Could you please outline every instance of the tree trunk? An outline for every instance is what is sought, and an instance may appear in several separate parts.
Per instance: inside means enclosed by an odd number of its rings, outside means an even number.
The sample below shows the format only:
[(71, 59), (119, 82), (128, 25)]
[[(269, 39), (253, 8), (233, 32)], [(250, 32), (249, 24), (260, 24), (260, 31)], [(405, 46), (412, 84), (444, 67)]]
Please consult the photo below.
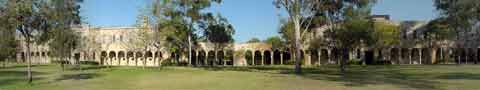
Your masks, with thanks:
[(348, 56), (345, 54), (348, 53), (348, 49), (343, 48), (342, 47), (341, 52), (340, 56), (341, 54), (340, 59), (340, 70), (342, 73), (346, 71), (346, 62), (347, 60), (345, 59), (348, 59), (344, 57)]
[(297, 16), (294, 16), (294, 20), (293, 21), (295, 25), (294, 24), (295, 28), (295, 38), (294, 43), (295, 43), (294, 47), (296, 56), (295, 59), (295, 73), (297, 74), (301, 74), (302, 70), (301, 72), (301, 52), (300, 48), (301, 50), (300, 39), (300, 18), (297, 14)]
[(64, 67), (65, 62), (65, 58), (62, 56), (61, 55), (60, 62), (62, 71), (65, 71), (65, 65)]
[(431, 64), (436, 64), (436, 57), (437, 49), (435, 48), (431, 48), (430, 52), (431, 50), (431, 56), (430, 54), (431, 60)]
[(26, 45), (27, 51), (26, 49), (27, 53), (27, 64), (28, 62), (27, 69), (27, 73), (28, 83), (31, 84), (32, 84), (33, 80), (32, 70), (31, 72), (32, 68), (31, 70), (32, 66), (31, 68), (31, 60), (30, 56), (31, 58), (30, 47), (30, 37), (28, 36), (24, 37), (26, 38), (26, 43), (27, 47)]
[(191, 39), (191, 35), (188, 35), (188, 45), (189, 43), (188, 48), (189, 49), (188, 53), (189, 57), (188, 55), (188, 62), (189, 66), (192, 65), (192, 48)]

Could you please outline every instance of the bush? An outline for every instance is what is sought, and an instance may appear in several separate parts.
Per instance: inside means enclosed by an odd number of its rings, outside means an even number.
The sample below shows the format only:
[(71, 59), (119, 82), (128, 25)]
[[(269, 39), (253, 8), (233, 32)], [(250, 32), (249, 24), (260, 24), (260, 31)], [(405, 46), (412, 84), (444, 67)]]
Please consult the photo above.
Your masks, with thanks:
[(93, 61), (80, 61), (80, 64), (85, 65), (99, 65), (99, 62)]
[(65, 60), (53, 60), (52, 63), (55, 64), (70, 64), (70, 62)]
[(391, 65), (391, 61), (387, 60), (375, 60), (373, 63), (373, 65)]
[(161, 64), (163, 66), (173, 66), (177, 64), (178, 63), (173, 62), (172, 63), (173, 59), (166, 59), (162, 61)]
[[(286, 65), (295, 65), (295, 60), (291, 59), (286, 62), (283, 63)], [(301, 60), (300, 64), (301, 62), (301, 65), (303, 65), (305, 64), (305, 60)]]
[(363, 62), (359, 59), (352, 59), (348, 61), (348, 64), (351, 65), (362, 65)]

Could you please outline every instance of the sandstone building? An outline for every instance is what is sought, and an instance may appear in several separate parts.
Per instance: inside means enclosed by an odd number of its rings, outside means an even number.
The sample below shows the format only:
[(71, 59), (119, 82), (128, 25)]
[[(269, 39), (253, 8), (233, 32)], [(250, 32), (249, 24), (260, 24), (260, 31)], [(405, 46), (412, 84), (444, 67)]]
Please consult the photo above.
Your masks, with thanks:
[[(264, 43), (236, 43), (227, 48), (215, 50), (212, 44), (207, 42), (201, 42), (193, 47), (192, 56), (192, 61), (188, 61), (187, 56), (174, 52), (169, 52), (166, 48), (158, 47), (149, 47), (145, 50), (134, 48), (131, 48), (136, 46), (130, 42), (137, 39), (137, 34), (140, 29), (133, 27), (99, 27), (82, 26), (74, 28), (76, 32), (85, 37), (81, 39), (83, 43), (81, 46), (87, 49), (76, 49), (70, 58), (70, 61), (91, 61), (96, 62), (102, 65), (121, 66), (158, 66), (167, 60), (178, 60), (179, 63), (185, 63), (191, 65), (232, 65), (236, 66), (259, 65), (278, 65), (293, 64), (293, 54), (288, 50), (273, 49), (271, 45)], [(422, 44), (412, 42), (416, 39), (421, 38), (425, 29), (426, 22), (404, 22), (398, 23), (389, 20), (389, 16), (381, 15), (372, 17), (376, 22), (385, 22), (393, 25), (400, 26), (401, 34), (401, 45), (393, 46), (391, 48), (379, 49), (370, 49), (360, 48), (352, 51), (348, 54), (348, 58), (353, 61), (358, 60), (364, 60), (369, 64), (374, 64), (375, 62), (382, 61), (389, 64), (426, 64), (449, 63), (477, 63), (480, 59), (480, 48), (474, 45), (467, 47), (457, 48), (447, 41), (444, 46), (432, 48)], [(303, 59), (303, 64), (308, 66), (312, 65), (337, 64), (340, 56), (336, 48), (325, 47), (315, 48), (305, 45), (302, 50), (301, 56)], [(45, 64), (50, 63), (54, 58), (50, 56), (50, 52), (47, 45), (39, 45), (33, 44), (31, 47), (32, 62), (38, 64)], [(20, 62), (25, 62), (25, 51), (22, 43), (16, 58)], [(317, 32), (311, 35), (321, 37), (323, 33), (328, 27), (321, 27), (316, 29)], [(430, 54), (434, 48), (436, 54)]]

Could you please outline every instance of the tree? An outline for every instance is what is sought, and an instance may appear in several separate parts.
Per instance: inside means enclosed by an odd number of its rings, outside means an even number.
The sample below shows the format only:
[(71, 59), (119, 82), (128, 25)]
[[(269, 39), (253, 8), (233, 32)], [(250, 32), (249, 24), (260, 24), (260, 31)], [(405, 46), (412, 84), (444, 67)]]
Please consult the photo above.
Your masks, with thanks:
[[(210, 16), (210, 20), (209, 20), (200, 27), (204, 28), (204, 37), (206, 37), (208, 41), (209, 42), (214, 44), (214, 51), (218, 51), (218, 49), (223, 49), (228, 46), (232, 44), (234, 40), (232, 36), (233, 35), (235, 31), (233, 27), (228, 21), (227, 19), (223, 17), (218, 14), (216, 17), (212, 16)], [(217, 57), (216, 58), (217, 60), (215, 61), (219, 61)]]
[(56, 62), (60, 63), (62, 70), (65, 70), (64, 64), (67, 64), (68, 61), (69, 63), (68, 59), (72, 54), (76, 47), (79, 46), (79, 40), (80, 36), (75, 32), (68, 30), (64, 30), (60, 29), (59, 31), (58, 29), (53, 31), (52, 32), (52, 39), (48, 44), (51, 51), (51, 55), (58, 58), (56, 61)]
[(352, 19), (344, 22), (346, 23), (342, 24), (342, 28), (338, 29), (334, 32), (335, 40), (335, 45), (340, 48), (341, 52), (340, 63), (340, 69), (343, 73), (345, 71), (348, 58), (348, 52), (356, 48), (363, 48), (361, 47), (372, 45), (373, 42), (374, 44), (373, 30), (371, 26), (372, 23), (367, 20), (361, 19)]
[[(375, 42), (372, 46), (376, 48), (372, 48), (375, 49), (382, 50), (386, 48), (391, 48), (399, 45), (401, 41), (400, 40), (400, 29), (398, 26), (385, 22), (374, 21), (373, 24), (373, 38)], [(364, 64), (367, 64), (365, 63), (367, 62), (363, 61)]]
[(49, 30), (56, 29), (57, 26), (61, 26), (68, 27), (73, 24), (77, 24), (80, 23), (80, 17), (79, 12), (80, 6), (78, 3), (82, 2), (82, 0), (22, 0), (4, 0), (2, 6), (6, 8), (5, 11), (7, 16), (3, 17), (8, 19), (9, 21), (1, 24), (8, 25), (12, 25), (16, 31), (20, 33), (24, 42), (25, 42), (27, 61), (28, 62), (27, 73), (28, 82), (31, 83), (33, 80), (31, 70), (30, 49), (30, 45), (34, 42), (42, 43), (48, 41), (49, 37), (48, 33)]
[[(316, 13), (314, 9), (314, 5), (317, 4), (317, 1), (311, 0), (275, 0), (274, 3), (278, 9), (284, 8), (287, 13), (289, 18), (288, 20), (293, 22), (294, 30), (294, 42), (293, 48), (295, 51), (295, 61), (295, 73), (300, 75), (301, 71), (301, 57), (297, 57), (301, 55), (301, 50), (300, 39), (301, 35), (300, 31), (304, 31), (308, 30), (308, 28), (311, 22), (311, 19), (304, 19), (312, 16)], [(304, 24), (307, 25), (307, 28), (303, 28), (300, 26)]]
[(257, 43), (261, 42), (261, 40), (257, 38), (253, 37), (255, 38), (251, 38), (251, 39), (246, 42), (248, 43)]
[[(475, 47), (479, 45), (480, 45), (480, 43), (475, 42), (478, 41), (480, 33), (478, 30), (478, 23), (480, 23), (480, 15), (478, 15), (479, 10), (480, 12), (480, 7), (477, 6), (480, 4), (479, 0), (434, 0), (434, 5), (436, 8), (440, 13), (439, 21), (447, 21), (443, 23), (448, 29), (443, 29), (446, 30), (451, 30), (453, 37), (456, 37), (451, 41), (455, 41), (454, 45), (459, 48), (470, 47)], [(431, 59), (435, 61), (436, 58)], [(446, 20), (441, 20), (441, 19), (445, 19)]]
[[(161, 48), (158, 46), (160, 43), (159, 39), (153, 34), (155, 34), (150, 27), (148, 12), (144, 11), (137, 17), (137, 21), (135, 27), (139, 28), (138, 29), (137, 31), (129, 33), (134, 35), (128, 35), (131, 36), (137, 36), (133, 38), (129, 38), (129, 44), (126, 45), (130, 45), (129, 48), (133, 50), (138, 50), (143, 51), (152, 50), (154, 47), (158, 49), (159, 48)], [(144, 58), (144, 60), (142, 68), (145, 68), (146, 62), (146, 58)], [(160, 67), (160, 62), (159, 65)]]
[(450, 27), (447, 20), (444, 18), (438, 18), (429, 22), (426, 26), (426, 30), (424, 33), (424, 37), (426, 38), (422, 38), (425, 40), (422, 40), (424, 46), (425, 44), (427, 48), (428, 47), (431, 48), (430, 53), (432, 63), (436, 63), (437, 49), (435, 49), (443, 45), (447, 45), (449, 43), (445, 43), (445, 41), (453, 40), (455, 36), (454, 30), (448, 27)]
[[(300, 33), (303, 31), (308, 31), (313, 27), (309, 26), (312, 25), (312, 21), (328, 21), (331, 28), (330, 32), (336, 31), (333, 29), (338, 29), (337, 24), (345, 19), (347, 19), (350, 12), (347, 12), (347, 10), (355, 10), (359, 8), (368, 7), (375, 0), (275, 0), (274, 2), (277, 8), (283, 9), (287, 12), (288, 16), (288, 20), (293, 23), (294, 31), (294, 43), (293, 47), (295, 51), (295, 56), (300, 56), (300, 50), (302, 46), (300, 44), (301, 36), (302, 38), (305, 34)], [(295, 72), (300, 75), (301, 71), (301, 64), (300, 57), (295, 57), (295, 61), (296, 63), (295, 68)], [(331, 41), (332, 43), (335, 41)], [(330, 37), (336, 37), (332, 36)], [(353, 15), (355, 14), (350, 14)], [(333, 35), (335, 34), (330, 34)]]
[(470, 37), (474, 36), (478, 36), (480, 33), (476, 31), (474, 31), (474, 27), (479, 23), (480, 19), (480, 15), (478, 15), (479, 10), (480, 12), (480, 7), (477, 6), (480, 4), (477, 0), (434, 0), (434, 4), (439, 12), (441, 13), (440, 18), (445, 19), (449, 22), (444, 23), (447, 24), (448, 28), (452, 29), (456, 35), (455, 36), (455, 43), (457, 47), (462, 47), (469, 46), (467, 47), (475, 46), (477, 45), (468, 45), (473, 42), (469, 40), (472, 38)]
[(285, 45), (286, 44), (283, 39), (277, 36), (275, 36), (267, 38), (264, 42), (269, 44), (272, 45), (272, 49), (278, 49), (282, 50), (286, 48)]
[(6, 24), (4, 23), (9, 22), (9, 18), (5, 18), (7, 17), (7, 14), (5, 14), (6, 9), (7, 8), (2, 5), (0, 5), (0, 36), (2, 36), (2, 38), (0, 38), (0, 61), (3, 61), (3, 65), (1, 66), (5, 67), (6, 65), (7, 59), (11, 59), (15, 56), (16, 48), (18, 44), (17, 40), (15, 38), (16, 33), (15, 32), (14, 27), (10, 24)]
[[(197, 37), (196, 32), (202, 20), (204, 20), (207, 15), (211, 13), (204, 10), (211, 6), (211, 4), (217, 3), (217, 4), (221, 3), (221, 0), (155, 0), (152, 6), (153, 6), (152, 13), (155, 18), (156, 26), (156, 30), (159, 30), (159, 33), (163, 33), (163, 35), (167, 35), (165, 37), (166, 41), (173, 44), (165, 46), (173, 46), (169, 48), (171, 52), (175, 52), (188, 53), (188, 59), (190, 65), (191, 63), (192, 45), (196, 42), (194, 42)], [(176, 31), (171, 33), (171, 30)]]

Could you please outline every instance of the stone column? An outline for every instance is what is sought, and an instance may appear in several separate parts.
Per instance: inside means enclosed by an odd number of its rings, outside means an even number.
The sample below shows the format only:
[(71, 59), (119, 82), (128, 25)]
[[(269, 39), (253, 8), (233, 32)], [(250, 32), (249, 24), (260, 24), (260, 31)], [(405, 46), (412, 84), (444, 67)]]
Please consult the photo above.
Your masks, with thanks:
[(468, 59), (469, 53), (469, 49), (467, 48), (464, 49), (465, 55), (465, 64), (468, 64), (468, 61), (469, 57)]
[(198, 65), (199, 64), (199, 60), (198, 55), (199, 57), (199, 52), (197, 51), (194, 52), (196, 53), (195, 56), (196, 57), (195, 60), (196, 60), (195, 65)]
[(409, 48), (408, 50), (409, 54), (408, 52), (409, 60), (409, 64), (412, 64), (412, 50), (413, 52), (412, 48)]
[(283, 65), (283, 52), (280, 52), (280, 65)]
[(270, 54), (270, 61), (271, 61), (270, 65), (274, 65), (274, 60), (273, 55), (274, 57), (274, 51), (271, 51)]
[(332, 56), (331, 55), (331, 51), (332, 53), (331, 49), (327, 49), (327, 50), (328, 63), (330, 63), (331, 61)]
[(109, 65), (110, 57), (110, 51), (106, 51), (106, 57), (104, 63), (104, 64), (108, 66)]
[(320, 51), (316, 50), (317, 52), (318, 65), (321, 65), (321, 49)]
[[(226, 56), (226, 52), (227, 52), (229, 51), (225, 51), (224, 50), (222, 59), (223, 61), (223, 65), (226, 66), (227, 65), (226, 62), (225, 58)], [(232, 62), (233, 64), (233, 59)]]
[(255, 60), (256, 62), (255, 57), (255, 51), (253, 51), (252, 54), (252, 65), (255, 65)]
[(261, 65), (262, 65), (266, 64), (263, 62), (265, 62), (264, 57), (265, 59), (264, 52), (265, 51), (261, 51), (261, 58), (262, 56), (261, 61)]
[(214, 58), (215, 58), (213, 62), (214, 67), (216, 64), (217, 66), (218, 61), (219, 63), (218, 55), (218, 51), (214, 51)]
[(209, 54), (207, 50), (205, 53), (206, 57), (205, 55), (204, 65), (208, 65), (208, 60)]
[(422, 60), (422, 56), (423, 52), (422, 53), (422, 48), (417, 49), (419, 50), (419, 56), (420, 64), (423, 64)]

